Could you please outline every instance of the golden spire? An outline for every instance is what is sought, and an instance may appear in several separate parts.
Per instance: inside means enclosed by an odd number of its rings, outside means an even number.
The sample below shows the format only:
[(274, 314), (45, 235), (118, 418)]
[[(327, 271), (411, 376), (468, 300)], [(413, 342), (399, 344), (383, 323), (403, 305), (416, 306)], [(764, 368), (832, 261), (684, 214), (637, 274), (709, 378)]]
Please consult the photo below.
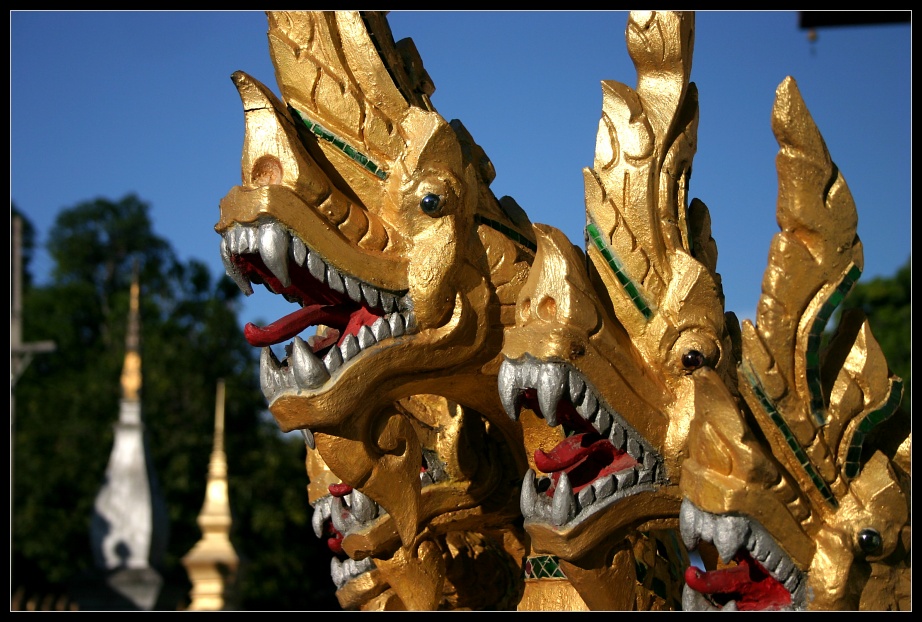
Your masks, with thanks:
[(223, 445), (224, 425), (224, 379), (218, 381), (216, 403), (214, 443), (210, 461), (205, 501), (197, 520), (203, 536), (188, 554), (182, 560), (192, 583), (190, 610), (222, 610), (226, 608), (227, 592), (236, 572), (238, 557), (229, 538), (231, 519), (227, 481), (227, 463)]
[(137, 264), (135, 266), (133, 280), (131, 285), (129, 318), (126, 339), (126, 353), (121, 376), (122, 400), (138, 401), (141, 384), (140, 329), (139, 298), (139, 280)]

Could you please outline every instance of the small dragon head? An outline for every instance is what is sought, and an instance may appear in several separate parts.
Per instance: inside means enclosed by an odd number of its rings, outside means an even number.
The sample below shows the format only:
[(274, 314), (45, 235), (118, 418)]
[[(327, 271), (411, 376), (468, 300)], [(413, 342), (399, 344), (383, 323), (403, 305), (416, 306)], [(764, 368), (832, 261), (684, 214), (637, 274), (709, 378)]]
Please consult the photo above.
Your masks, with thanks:
[(898, 408), (903, 384), (893, 376), (862, 312), (844, 313), (827, 345), (822, 338), (828, 320), (859, 277), (863, 262), (855, 205), (844, 179), (834, 163), (793, 79), (787, 77), (777, 90), (772, 120), (780, 150), (777, 159), (779, 186), (777, 217), (781, 229), (772, 242), (755, 324), (745, 321), (739, 383), (749, 412), (713, 409), (697, 414), (690, 437), (691, 457), (683, 464), (681, 532), (690, 549), (702, 542), (714, 543), (722, 566), (709, 572), (690, 567), (683, 602), (685, 609), (818, 609), (875, 610), (906, 609), (911, 606), (910, 529), (909, 507), (911, 435), (908, 415)]

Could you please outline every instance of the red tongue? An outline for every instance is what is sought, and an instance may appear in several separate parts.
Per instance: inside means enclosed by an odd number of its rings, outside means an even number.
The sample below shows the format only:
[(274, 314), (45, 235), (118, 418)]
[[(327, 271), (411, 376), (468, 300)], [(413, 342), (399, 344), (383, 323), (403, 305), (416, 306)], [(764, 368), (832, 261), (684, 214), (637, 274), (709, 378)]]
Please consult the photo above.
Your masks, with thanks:
[(598, 479), (631, 467), (637, 464), (636, 460), (626, 452), (616, 449), (607, 439), (601, 438), (596, 432), (573, 434), (553, 448), (549, 453), (539, 449), (534, 452), (535, 466), (543, 472), (551, 474), (554, 484), (547, 492), (551, 496), (556, 485), (560, 472), (567, 472), (574, 493)]
[(736, 602), (738, 609), (742, 611), (779, 609), (791, 604), (791, 594), (759, 564), (746, 555), (736, 557), (737, 565), (708, 572), (692, 566), (686, 569), (685, 581), (688, 586), (698, 592), (716, 597), (722, 605), (732, 600)]
[(248, 323), (244, 328), (244, 335), (250, 345), (258, 347), (270, 346), (291, 339), (305, 329), (311, 326), (320, 324), (333, 325), (345, 323), (348, 319), (349, 315), (348, 311), (338, 306), (314, 304), (304, 307), (264, 327), (260, 327), (252, 323)]

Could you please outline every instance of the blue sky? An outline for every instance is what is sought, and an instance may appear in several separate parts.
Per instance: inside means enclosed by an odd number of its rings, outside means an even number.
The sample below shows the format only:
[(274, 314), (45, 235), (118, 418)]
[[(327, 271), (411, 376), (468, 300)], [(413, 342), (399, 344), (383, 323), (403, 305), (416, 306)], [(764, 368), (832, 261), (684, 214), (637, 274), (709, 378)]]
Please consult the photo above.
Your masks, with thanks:
[[(59, 210), (99, 197), (117, 200), (132, 192), (150, 204), (155, 232), (169, 241), (182, 259), (204, 260), (216, 276), (223, 273), (214, 226), (220, 199), (239, 181), (244, 114), (229, 75), (242, 69), (277, 91), (266, 39), (267, 21), (263, 12), (14, 12), (10, 13), (11, 54), (10, 149), (11, 201), (31, 219), (43, 244)], [(775, 87), (788, 75), (793, 76), (855, 198), (865, 256), (864, 280), (894, 274), (911, 253), (911, 24), (824, 28), (814, 43), (798, 27), (797, 12), (698, 12), (692, 78), (699, 90), (700, 119), (690, 194), (704, 201), (710, 209), (728, 307), (742, 318), (753, 318), (771, 237), (776, 233), (776, 143), (769, 127)], [(601, 105), (600, 80), (612, 79), (634, 86), (637, 78), (625, 46), (626, 12), (555, 11), (499, 12), (395, 11), (388, 16), (396, 40), (412, 36), (436, 88), (432, 101), (444, 118), (460, 118), (496, 166), (495, 195), (512, 195), (534, 221), (557, 226), (582, 247), (584, 216), (582, 168), (591, 166)], [(246, 301), (240, 322), (266, 323), (291, 310), (288, 304), (260, 289)], [(40, 250), (32, 266), (40, 283), (47, 275), (51, 260)]]

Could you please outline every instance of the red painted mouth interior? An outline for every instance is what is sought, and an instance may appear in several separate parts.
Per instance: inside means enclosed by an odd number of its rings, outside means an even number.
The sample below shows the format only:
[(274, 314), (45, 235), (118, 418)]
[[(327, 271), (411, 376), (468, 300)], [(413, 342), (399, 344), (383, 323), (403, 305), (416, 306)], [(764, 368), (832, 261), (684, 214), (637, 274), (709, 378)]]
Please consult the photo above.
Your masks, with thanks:
[[(557, 421), (566, 431), (574, 431), (549, 452), (539, 449), (535, 451), (534, 457), (536, 467), (550, 476), (552, 482), (545, 494), (552, 497), (561, 473), (565, 471), (575, 494), (593, 482), (610, 474), (618, 472), (638, 464), (636, 460), (625, 451), (617, 449), (588, 422), (579, 415), (569, 400), (561, 399), (558, 404), (557, 413)], [(540, 412), (536, 389), (526, 389), (524, 395), (524, 405), (536, 412)]]
[(741, 549), (734, 558), (736, 565), (712, 571), (705, 571), (693, 566), (686, 569), (685, 580), (687, 585), (698, 592), (706, 595), (716, 604), (723, 606), (735, 600), (738, 610), (743, 611), (776, 610), (791, 605), (791, 594), (781, 583), (771, 576), (757, 560), (753, 559), (748, 551)]
[(329, 328), (323, 336), (316, 336), (307, 340), (313, 352), (319, 355), (326, 349), (335, 344), (339, 345), (348, 334), (356, 335), (362, 326), (371, 325), (379, 318), (384, 316), (383, 310), (355, 302), (346, 295), (333, 290), (313, 277), (306, 268), (290, 262), (288, 267), (291, 283), (288, 287), (283, 287), (277, 277), (267, 268), (258, 254), (233, 255), (234, 263), (239, 271), (254, 283), (266, 283), (275, 293), (302, 301), (302, 308), (262, 328), (249, 322), (244, 329), (244, 336), (250, 344), (257, 347), (269, 346), (289, 340), (311, 326), (323, 325)]

